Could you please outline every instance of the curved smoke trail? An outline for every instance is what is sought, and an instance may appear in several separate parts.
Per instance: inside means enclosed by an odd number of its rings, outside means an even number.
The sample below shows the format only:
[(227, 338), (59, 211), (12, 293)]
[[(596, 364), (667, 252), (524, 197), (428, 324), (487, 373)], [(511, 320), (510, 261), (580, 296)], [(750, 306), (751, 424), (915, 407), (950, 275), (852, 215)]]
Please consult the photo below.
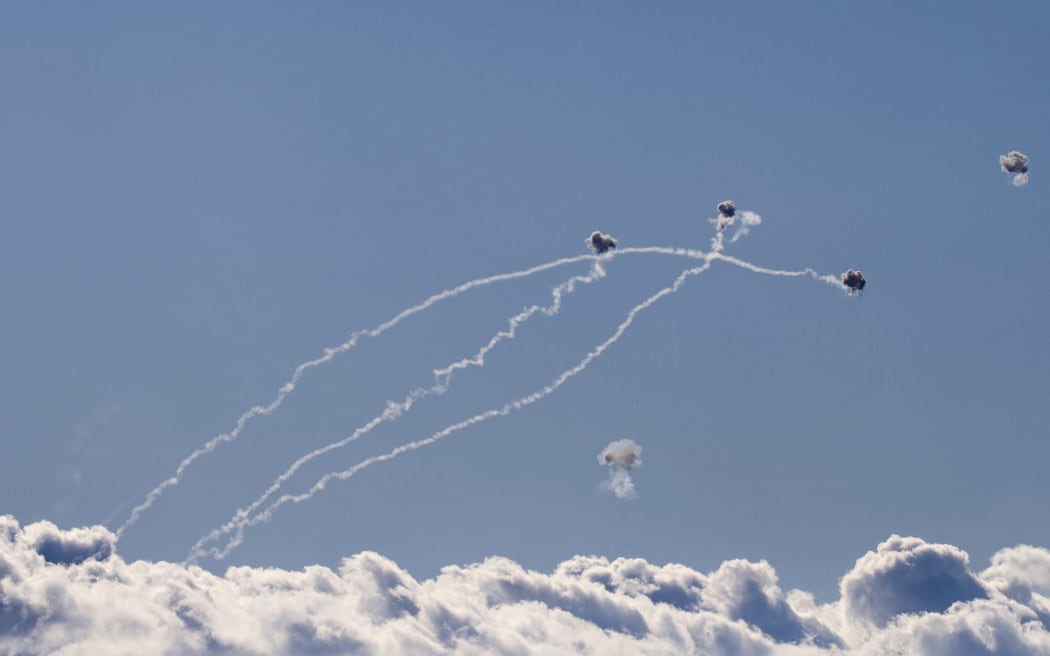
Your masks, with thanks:
[(616, 343), (633, 323), (636, 316), (662, 298), (678, 291), (688, 278), (706, 271), (710, 266), (713, 255), (706, 255), (702, 265), (683, 271), (671, 285), (660, 290), (633, 308), (612, 335), (590, 352), (575, 366), (563, 372), (553, 381), (541, 389), (497, 408), (489, 410), (447, 427), (427, 438), (404, 444), (384, 454), (369, 458), (346, 470), (327, 474), (317, 481), (307, 492), (296, 495), (287, 494), (280, 497), (263, 511), (237, 525), (236, 534), (222, 550), (210, 549), (206, 553), (221, 560), (244, 541), (244, 529), (269, 520), (278, 509), (289, 502), (300, 503), (309, 499), (326, 488), (331, 481), (348, 479), (363, 469), (377, 463), (392, 459), (403, 453), (421, 448), (441, 440), (455, 432), (495, 417), (504, 416), (533, 404), (554, 392), (570, 379), (585, 370), (592, 361), (599, 357), (611, 346)]
[(562, 258), (521, 270), (472, 280), (430, 296), (422, 302), (403, 310), (390, 319), (374, 328), (355, 331), (347, 341), (335, 347), (325, 348), (321, 357), (301, 363), (295, 369), (291, 378), (280, 387), (274, 399), (268, 405), (257, 405), (244, 412), (237, 420), (232, 431), (217, 435), (182, 460), (173, 475), (159, 484), (148, 493), (144, 501), (133, 508), (128, 519), (115, 531), (118, 540), (128, 528), (135, 524), (143, 513), (150, 508), (167, 489), (178, 484), (189, 466), (199, 458), (215, 450), (221, 443), (235, 441), (252, 418), (273, 414), (295, 388), (306, 371), (329, 362), (337, 355), (351, 349), (364, 337), (377, 337), (402, 321), (429, 308), (439, 302), (450, 299), (473, 289), (504, 281), (526, 277), (555, 268), (586, 260), (607, 261), (624, 254), (641, 253), (660, 253), (676, 255), (695, 256), (697, 252), (687, 249), (664, 247), (639, 247), (599, 255), (587, 254)]
[(179, 483), (186, 469), (199, 458), (213, 451), (222, 443), (236, 440), (250, 419), (272, 414), (295, 388), (306, 371), (329, 362), (337, 355), (351, 349), (364, 337), (374, 338), (406, 319), (427, 309), (437, 303), (452, 298), (472, 289), (503, 281), (526, 277), (554, 268), (599, 257), (592, 254), (585, 254), (556, 260), (518, 271), (490, 276), (473, 280), (435, 294), (420, 303), (403, 310), (392, 318), (374, 328), (355, 331), (348, 340), (335, 347), (325, 348), (323, 356), (299, 364), (288, 381), (280, 387), (275, 398), (267, 405), (257, 405), (244, 412), (237, 420), (232, 431), (217, 435), (181, 461), (173, 476), (165, 480), (148, 493), (145, 501), (133, 509), (129, 517), (116, 533), (118, 539), (167, 489)]
[[(621, 337), (633, 322), (636, 315), (666, 295), (676, 292), (688, 277), (699, 274), (708, 269), (713, 260), (719, 260), (764, 275), (791, 277), (808, 276), (841, 288), (841, 283), (835, 276), (819, 274), (811, 268), (796, 271), (771, 269), (716, 252), (706, 253), (694, 250), (662, 247), (643, 247), (624, 250), (620, 253), (657, 253), (682, 256), (703, 260), (705, 264), (682, 272), (672, 285), (661, 290), (631, 310), (612, 336), (587, 355), (577, 366), (565, 372), (540, 391), (450, 426), (427, 438), (398, 447), (386, 454), (369, 458), (348, 470), (331, 473), (321, 478), (308, 492), (297, 495), (282, 495), (260, 514), (249, 517), (251, 511), (257, 508), (306, 461), (360, 437), (361, 429), (342, 441), (324, 447), (300, 459), (262, 496), (247, 509), (242, 509), (227, 523), (196, 543), (187, 558), (188, 563), (204, 555), (211, 555), (218, 559), (223, 558), (243, 542), (245, 528), (269, 520), (277, 509), (289, 502), (299, 503), (307, 500), (324, 489), (334, 479), (345, 480), (370, 465), (391, 459), (407, 451), (417, 449), (437, 441), (459, 430), (496, 416), (503, 416), (536, 402), (556, 390), (570, 378), (579, 373)], [(203, 550), (202, 545), (234, 530), (238, 532), (223, 549)], [(436, 370), (434, 374), (450, 374), (453, 369), (473, 360), (465, 359), (442, 370)], [(500, 341), (496, 335), (490, 345)], [(488, 345), (482, 351), (491, 350)], [(368, 424), (363, 429), (371, 430)]]
[(564, 295), (572, 293), (578, 283), (588, 284), (604, 277), (605, 273), (600, 261), (595, 261), (590, 273), (573, 277), (554, 287), (551, 293), (553, 301), (549, 306), (532, 305), (508, 320), (508, 328), (498, 332), (473, 356), (464, 358), (434, 372), (437, 383), (428, 388), (419, 387), (408, 393), (402, 403), (388, 402), (386, 409), (343, 439), (318, 448), (302, 456), (291, 464), (257, 499), (247, 506), (237, 510), (227, 523), (198, 540), (191, 549), (187, 561), (193, 561), (205, 553), (202, 549), (204, 545), (232, 531), (255, 511), (304, 465), (316, 458), (357, 440), (385, 421), (395, 419), (411, 409), (416, 401), (427, 396), (444, 394), (449, 388), (453, 371), (471, 366), (483, 367), (485, 363), (485, 358), (502, 340), (515, 338), (519, 326), (538, 313), (553, 317), (560, 311)]

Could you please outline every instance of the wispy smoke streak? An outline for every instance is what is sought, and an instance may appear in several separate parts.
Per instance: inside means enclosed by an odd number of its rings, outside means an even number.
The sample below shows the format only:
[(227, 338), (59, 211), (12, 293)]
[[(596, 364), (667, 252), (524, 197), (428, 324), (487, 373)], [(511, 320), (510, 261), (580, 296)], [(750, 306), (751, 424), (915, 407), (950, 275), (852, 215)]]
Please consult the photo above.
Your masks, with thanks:
[(602, 260), (612, 259), (615, 255), (632, 254), (661, 254), (707, 260), (707, 255), (700, 251), (668, 247), (633, 247), (595, 260), (591, 273), (583, 276), (576, 276), (552, 289), (553, 302), (548, 308), (537, 305), (531, 306), (509, 320), (509, 328), (498, 333), (472, 357), (462, 359), (434, 372), (437, 384), (429, 388), (417, 388), (409, 393), (401, 403), (389, 402), (385, 410), (342, 440), (326, 445), (302, 456), (274, 481), (264, 493), (248, 506), (237, 510), (228, 522), (197, 541), (191, 549), (186, 561), (191, 563), (204, 555), (203, 546), (237, 528), (303, 466), (311, 460), (359, 439), (385, 421), (395, 419), (411, 409), (416, 401), (428, 395), (446, 393), (453, 371), (471, 366), (483, 366), (487, 354), (502, 340), (515, 337), (517, 328), (537, 313), (541, 312), (548, 316), (554, 316), (559, 312), (564, 294), (573, 292), (577, 283), (590, 283), (605, 276), (605, 271), (601, 266)]
[(385, 410), (342, 440), (328, 444), (304, 455), (290, 465), (287, 470), (278, 477), (263, 494), (245, 508), (238, 509), (228, 522), (197, 541), (186, 558), (186, 562), (193, 562), (205, 554), (203, 546), (238, 527), (304, 465), (314, 459), (357, 440), (385, 421), (395, 419), (411, 409), (416, 401), (430, 395), (440, 395), (448, 391), (453, 371), (471, 366), (484, 367), (486, 357), (502, 340), (515, 338), (519, 326), (538, 313), (553, 317), (560, 311), (564, 296), (573, 292), (578, 283), (588, 284), (604, 277), (605, 273), (600, 261), (594, 261), (590, 274), (577, 275), (554, 287), (551, 292), (553, 301), (549, 306), (534, 305), (508, 319), (508, 328), (497, 333), (474, 356), (462, 359), (434, 372), (436, 384), (429, 388), (417, 388), (411, 391), (401, 403), (389, 402)]
[(236, 440), (250, 419), (272, 414), (295, 388), (306, 371), (329, 362), (337, 355), (351, 349), (364, 337), (377, 337), (402, 321), (429, 308), (437, 303), (454, 297), (475, 288), (509, 280), (526, 277), (554, 268), (590, 259), (596, 259), (594, 255), (587, 254), (563, 258), (518, 271), (476, 279), (435, 294), (418, 304), (405, 309), (387, 321), (372, 329), (355, 331), (347, 341), (335, 347), (326, 348), (321, 357), (302, 363), (296, 367), (291, 378), (279, 389), (275, 398), (266, 406), (257, 405), (242, 414), (238, 419), (233, 430), (216, 436), (181, 461), (174, 474), (149, 492), (145, 500), (133, 509), (129, 517), (116, 532), (118, 540), (128, 528), (135, 524), (143, 512), (149, 509), (167, 489), (178, 484), (187, 468), (199, 458), (215, 450), (220, 444)]
[(245, 529), (249, 527), (269, 520), (277, 510), (288, 503), (300, 503), (308, 500), (323, 490), (334, 480), (347, 480), (360, 471), (374, 464), (395, 458), (403, 453), (416, 450), (434, 443), (458, 431), (495, 417), (507, 416), (513, 412), (533, 404), (554, 392), (570, 379), (583, 371), (593, 361), (619, 340), (633, 323), (637, 315), (661, 299), (678, 291), (688, 278), (706, 271), (710, 267), (712, 258), (709, 254), (702, 265), (683, 271), (671, 285), (660, 290), (633, 308), (612, 335), (590, 352), (575, 366), (563, 372), (553, 381), (540, 390), (494, 409), (489, 410), (447, 427), (426, 438), (402, 445), (384, 454), (369, 458), (346, 470), (327, 474), (318, 480), (307, 492), (295, 495), (288, 494), (281, 496), (262, 512), (243, 522), (237, 529), (237, 533), (222, 550), (211, 549), (207, 552), (217, 559), (222, 559), (243, 542)]
[[(641, 253), (655, 253), (688, 257), (703, 260), (704, 264), (682, 272), (671, 286), (664, 288), (633, 308), (611, 337), (590, 352), (574, 367), (564, 372), (544, 388), (496, 409), (492, 409), (445, 428), (429, 437), (399, 446), (387, 453), (369, 458), (346, 470), (327, 474), (317, 481), (307, 492), (296, 495), (288, 494), (281, 496), (260, 513), (249, 518), (246, 513), (239, 513), (236, 518), (197, 543), (188, 560), (210, 555), (218, 560), (224, 558), (243, 542), (245, 529), (270, 520), (277, 510), (288, 503), (302, 503), (325, 489), (332, 480), (347, 480), (361, 470), (377, 463), (390, 460), (407, 451), (413, 451), (438, 441), (457, 431), (498, 416), (505, 416), (538, 401), (557, 390), (569, 379), (581, 372), (624, 334), (633, 322), (636, 315), (665, 296), (675, 293), (690, 276), (699, 274), (711, 267), (711, 262), (717, 259), (754, 272), (772, 276), (795, 277), (808, 276), (841, 288), (840, 282), (832, 275), (822, 276), (810, 268), (798, 271), (772, 269), (755, 265), (737, 258), (713, 252), (709, 253), (688, 249), (661, 247), (639, 247), (622, 250), (618, 254)], [(202, 544), (234, 530), (236, 534), (223, 549), (201, 550)], [(611, 259), (613, 253), (601, 257)], [(261, 502), (253, 505), (258, 508)]]
[(254, 406), (239, 417), (232, 431), (216, 436), (181, 461), (173, 476), (165, 480), (149, 492), (145, 500), (133, 509), (128, 519), (116, 532), (118, 539), (148, 510), (167, 489), (178, 484), (187, 468), (199, 458), (215, 450), (220, 444), (236, 440), (249, 420), (255, 417), (269, 415), (278, 409), (288, 395), (293, 391), (307, 370), (330, 362), (338, 355), (351, 349), (364, 337), (376, 337), (404, 320), (429, 308), (439, 302), (447, 300), (473, 289), (500, 282), (526, 277), (558, 267), (582, 261), (593, 260), (607, 261), (624, 254), (656, 253), (697, 258), (704, 256), (701, 252), (688, 249), (665, 247), (636, 247), (598, 255), (588, 254), (562, 258), (526, 269), (473, 280), (430, 296), (425, 301), (404, 310), (389, 320), (372, 329), (355, 331), (347, 341), (336, 347), (326, 348), (323, 356), (303, 363), (297, 366), (291, 378), (278, 390), (278, 394), (271, 403), (265, 406)]
[(841, 289), (843, 288), (841, 281), (835, 275), (821, 275), (816, 271), (810, 268), (795, 271), (789, 270), (777, 270), (759, 266), (732, 256), (725, 255), (721, 253), (712, 253), (710, 258), (726, 262), (753, 272), (768, 275), (782, 277), (800, 277), (809, 276), (813, 279), (827, 283)]

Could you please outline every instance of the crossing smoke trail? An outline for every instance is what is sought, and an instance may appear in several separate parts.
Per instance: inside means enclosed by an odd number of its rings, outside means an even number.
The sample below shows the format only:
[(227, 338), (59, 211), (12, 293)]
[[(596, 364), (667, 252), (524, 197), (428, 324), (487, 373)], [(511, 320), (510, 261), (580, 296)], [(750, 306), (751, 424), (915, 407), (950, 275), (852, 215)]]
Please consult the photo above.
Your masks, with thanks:
[(429, 308), (439, 302), (450, 299), (475, 288), (514, 279), (522, 278), (565, 265), (587, 260), (597, 260), (608, 261), (623, 254), (656, 253), (695, 257), (698, 252), (688, 249), (665, 247), (637, 247), (598, 255), (588, 254), (562, 258), (521, 270), (472, 280), (433, 295), (417, 305), (409, 307), (375, 328), (355, 331), (347, 341), (336, 347), (325, 348), (323, 356), (300, 364), (296, 367), (291, 378), (279, 389), (276, 397), (266, 406), (254, 406), (239, 417), (233, 430), (216, 436), (181, 461), (174, 475), (161, 483), (148, 493), (146, 499), (132, 510), (129, 517), (115, 533), (119, 541), (125, 531), (137, 522), (141, 515), (152, 506), (167, 489), (178, 484), (187, 468), (199, 458), (215, 450), (220, 444), (236, 440), (250, 419), (259, 416), (268, 416), (278, 409), (285, 399), (295, 388), (306, 371), (329, 362), (337, 355), (353, 348), (362, 337), (377, 337), (402, 321)]
[(457, 431), (498, 416), (505, 416), (514, 411), (532, 404), (558, 389), (570, 378), (581, 372), (595, 359), (620, 338), (633, 322), (636, 315), (663, 297), (677, 290), (689, 276), (698, 274), (710, 267), (710, 260), (702, 265), (682, 272), (672, 286), (664, 288), (631, 310), (612, 336), (589, 353), (574, 367), (564, 372), (541, 390), (506, 404), (500, 408), (489, 410), (447, 427), (427, 438), (404, 444), (385, 454), (368, 458), (347, 470), (328, 474), (319, 479), (310, 490), (302, 494), (281, 496), (262, 512), (238, 525), (236, 535), (222, 550), (210, 549), (207, 553), (217, 559), (222, 559), (243, 542), (244, 529), (269, 520), (279, 508), (289, 502), (299, 503), (307, 500), (325, 489), (332, 480), (346, 480), (370, 465), (392, 459), (405, 452), (415, 450), (438, 441)]
[(204, 545), (228, 533), (257, 509), (303, 466), (312, 460), (331, 451), (342, 447), (360, 438), (385, 421), (395, 419), (411, 409), (416, 401), (427, 396), (444, 394), (448, 390), (453, 371), (471, 366), (483, 367), (485, 363), (485, 356), (495, 348), (502, 340), (515, 338), (518, 327), (540, 312), (551, 318), (560, 312), (563, 296), (572, 293), (578, 283), (588, 284), (604, 277), (605, 273), (600, 261), (595, 261), (590, 272), (585, 275), (577, 275), (554, 287), (551, 293), (553, 301), (550, 306), (532, 305), (508, 320), (508, 328), (497, 333), (472, 357), (464, 358), (441, 369), (434, 370), (436, 384), (429, 388), (417, 388), (412, 390), (401, 403), (389, 402), (385, 410), (342, 440), (321, 447), (302, 456), (274, 481), (264, 493), (248, 506), (237, 510), (229, 522), (200, 539), (191, 549), (186, 561), (191, 561), (204, 554), (201, 550)]
[[(509, 328), (498, 333), (472, 357), (462, 359), (444, 368), (433, 371), (438, 383), (430, 388), (418, 388), (411, 391), (401, 403), (389, 402), (384, 412), (357, 429), (346, 438), (319, 448), (302, 456), (274, 481), (266, 491), (248, 506), (237, 510), (228, 522), (197, 541), (191, 549), (186, 561), (191, 561), (203, 555), (202, 546), (233, 530), (256, 510), (305, 464), (318, 457), (357, 440), (385, 421), (395, 419), (412, 407), (417, 400), (432, 394), (442, 394), (448, 389), (453, 371), (471, 366), (483, 366), (487, 354), (501, 341), (515, 336), (517, 327), (539, 312), (552, 317), (559, 312), (563, 295), (572, 292), (577, 282), (590, 283), (605, 276), (600, 260), (594, 262), (590, 275), (576, 276), (552, 289), (553, 303), (548, 307), (534, 305), (509, 319)], [(617, 254), (660, 254), (705, 259), (707, 254), (695, 250), (667, 247), (636, 247), (625, 249)]]
[[(441, 440), (455, 432), (495, 417), (504, 416), (533, 404), (554, 392), (570, 379), (583, 371), (593, 361), (619, 340), (632, 324), (637, 315), (664, 297), (676, 293), (689, 277), (703, 273), (710, 267), (713, 260), (721, 260), (757, 273), (768, 275), (790, 277), (808, 276), (827, 282), (829, 278), (841, 289), (841, 284), (832, 276), (821, 276), (809, 268), (799, 271), (775, 270), (757, 266), (741, 260), (714, 252), (704, 254), (680, 249), (669, 249), (678, 254), (698, 254), (704, 263), (699, 266), (683, 271), (671, 285), (660, 290), (632, 309), (611, 336), (586, 355), (577, 365), (563, 372), (553, 381), (540, 390), (495, 409), (491, 409), (445, 428), (426, 438), (401, 445), (384, 454), (369, 458), (346, 470), (327, 474), (317, 481), (308, 491), (298, 495), (286, 494), (278, 498), (263, 511), (254, 516), (234, 523), (236, 534), (221, 550), (213, 548), (203, 552), (195, 551), (186, 561), (191, 562), (202, 555), (210, 555), (216, 559), (223, 559), (243, 542), (245, 528), (268, 521), (278, 509), (289, 502), (300, 503), (308, 500), (325, 489), (331, 481), (349, 479), (358, 472), (374, 464), (392, 459), (408, 451), (413, 451)], [(639, 250), (648, 252), (663, 252), (660, 247)]]
[(295, 388), (306, 371), (329, 362), (337, 355), (353, 348), (362, 337), (377, 337), (404, 320), (427, 309), (437, 303), (454, 297), (475, 288), (509, 280), (531, 276), (537, 273), (569, 264), (596, 258), (592, 253), (556, 260), (518, 271), (490, 276), (473, 280), (435, 294), (418, 304), (404, 310), (375, 328), (355, 331), (347, 341), (336, 347), (325, 348), (323, 356), (300, 364), (295, 369), (292, 376), (279, 390), (275, 398), (266, 406), (257, 405), (242, 414), (236, 422), (233, 430), (216, 436), (181, 461), (174, 475), (161, 483), (147, 494), (146, 499), (133, 509), (128, 519), (116, 532), (118, 541), (128, 528), (135, 524), (142, 514), (152, 506), (165, 490), (179, 483), (186, 469), (199, 458), (213, 451), (222, 443), (236, 440), (249, 420), (258, 416), (266, 416), (272, 414)]

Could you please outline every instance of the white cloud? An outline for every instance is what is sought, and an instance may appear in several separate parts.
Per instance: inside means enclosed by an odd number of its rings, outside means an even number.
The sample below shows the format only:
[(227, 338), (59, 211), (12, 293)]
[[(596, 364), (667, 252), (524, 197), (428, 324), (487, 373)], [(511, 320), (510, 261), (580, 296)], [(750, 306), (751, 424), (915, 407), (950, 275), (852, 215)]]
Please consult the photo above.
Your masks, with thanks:
[(21, 527), (13, 517), (0, 517), (0, 654), (459, 654), (694, 654), (788, 656), (827, 654), (949, 656), (990, 655), (1050, 655), (1046, 594), (1050, 585), (1050, 550), (1026, 546), (1001, 550), (982, 573), (970, 572), (966, 553), (957, 548), (894, 535), (860, 559), (842, 579), (840, 600), (819, 606), (808, 592), (781, 590), (771, 564), (732, 559), (707, 575), (678, 564), (656, 565), (637, 559), (576, 556), (549, 573), (531, 571), (508, 559), (495, 557), (473, 565), (446, 567), (436, 578), (419, 581), (385, 557), (368, 551), (345, 559), (336, 570), (315, 565), (295, 572), (269, 568), (233, 567), (220, 577), (197, 567), (146, 561), (127, 563), (115, 552), (115, 535), (100, 526), (64, 531), (45, 521)]

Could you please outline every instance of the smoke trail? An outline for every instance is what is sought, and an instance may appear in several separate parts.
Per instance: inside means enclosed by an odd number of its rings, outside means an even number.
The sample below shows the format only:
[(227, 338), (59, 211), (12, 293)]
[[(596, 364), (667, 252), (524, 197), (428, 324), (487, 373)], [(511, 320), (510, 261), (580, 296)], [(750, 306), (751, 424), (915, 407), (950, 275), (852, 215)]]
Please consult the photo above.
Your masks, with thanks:
[(796, 277), (809, 276), (816, 280), (830, 284), (836, 287), (845, 289), (840, 279), (833, 275), (822, 275), (810, 268), (796, 271), (786, 270), (777, 270), (759, 266), (732, 256), (725, 255), (717, 252), (712, 252), (710, 258), (726, 262), (753, 272), (768, 275), (782, 277)]
[[(498, 333), (471, 358), (465, 358), (446, 367), (433, 371), (438, 383), (430, 388), (418, 388), (410, 392), (401, 403), (389, 402), (384, 412), (357, 429), (348, 437), (315, 450), (302, 456), (277, 478), (265, 492), (248, 506), (237, 510), (228, 522), (197, 541), (191, 549), (187, 562), (193, 561), (203, 555), (202, 546), (226, 534), (242, 523), (304, 465), (319, 456), (346, 445), (362, 437), (384, 421), (394, 419), (410, 409), (416, 400), (432, 394), (441, 394), (447, 391), (453, 371), (471, 366), (483, 366), (485, 356), (503, 339), (514, 337), (518, 326), (539, 311), (551, 317), (559, 312), (563, 295), (572, 292), (578, 282), (588, 283), (605, 276), (601, 261), (596, 259), (590, 274), (583, 276), (577, 276), (555, 287), (552, 291), (553, 304), (546, 308), (535, 305), (509, 319), (509, 329)], [(661, 254), (707, 260), (707, 254), (695, 250), (669, 247), (633, 247), (622, 250), (617, 254)], [(609, 254), (604, 260), (612, 259), (616, 254)]]
[(202, 550), (203, 545), (229, 533), (257, 509), (303, 466), (312, 460), (331, 451), (342, 447), (360, 438), (385, 421), (395, 419), (411, 409), (416, 401), (427, 396), (444, 394), (448, 390), (453, 371), (471, 366), (483, 367), (486, 355), (505, 339), (513, 339), (519, 326), (539, 312), (553, 318), (560, 310), (564, 295), (573, 292), (577, 283), (589, 284), (606, 276), (600, 261), (595, 260), (589, 274), (575, 276), (553, 288), (551, 293), (553, 301), (550, 306), (532, 305), (508, 320), (508, 328), (497, 333), (472, 357), (464, 358), (441, 369), (434, 370), (436, 384), (429, 388), (417, 388), (411, 391), (401, 403), (389, 402), (385, 410), (342, 440), (323, 446), (300, 457), (268, 487), (266, 491), (248, 506), (237, 510), (228, 522), (197, 541), (191, 549), (187, 562), (191, 562), (205, 554)]
[(266, 416), (272, 414), (295, 388), (303, 375), (308, 369), (328, 363), (337, 355), (353, 348), (362, 337), (376, 337), (412, 315), (420, 313), (437, 303), (452, 298), (475, 288), (509, 280), (526, 277), (561, 266), (587, 260), (608, 261), (621, 254), (656, 253), (698, 258), (703, 256), (699, 251), (669, 247), (637, 247), (598, 255), (588, 254), (562, 258), (521, 270), (473, 280), (435, 294), (418, 304), (402, 311), (387, 321), (372, 329), (355, 331), (347, 341), (336, 347), (326, 348), (323, 356), (303, 363), (297, 366), (291, 378), (278, 390), (278, 394), (271, 403), (265, 406), (254, 406), (239, 417), (232, 431), (215, 436), (204, 445), (182, 460), (173, 476), (165, 480), (149, 492), (145, 500), (133, 509), (128, 519), (116, 532), (118, 540), (128, 528), (135, 524), (142, 514), (152, 506), (165, 490), (179, 483), (186, 469), (197, 459), (213, 451), (222, 443), (236, 440), (249, 420), (257, 416)]
[(336, 347), (325, 348), (323, 356), (302, 363), (296, 367), (291, 378), (279, 389), (275, 398), (266, 406), (257, 405), (242, 414), (238, 419), (233, 430), (216, 436), (181, 461), (174, 474), (149, 492), (145, 500), (133, 509), (128, 519), (116, 532), (118, 540), (128, 528), (135, 524), (143, 512), (149, 509), (164, 492), (168, 488), (178, 484), (187, 468), (197, 459), (211, 452), (222, 443), (236, 440), (249, 420), (258, 416), (272, 414), (295, 388), (303, 375), (308, 369), (328, 363), (337, 355), (353, 348), (362, 337), (374, 338), (406, 319), (427, 309), (437, 303), (452, 298), (472, 289), (498, 282), (531, 276), (540, 272), (581, 261), (597, 258), (593, 253), (571, 257), (563, 258), (518, 271), (490, 276), (473, 280), (435, 294), (418, 304), (405, 309), (387, 321), (372, 329), (355, 331), (347, 341)]
[(209, 540), (199, 541), (185, 562), (190, 562), (203, 555), (210, 555), (218, 560), (224, 558), (243, 542), (246, 528), (269, 520), (280, 507), (290, 502), (299, 503), (307, 500), (324, 490), (332, 480), (346, 480), (368, 466), (394, 458), (407, 451), (413, 451), (438, 441), (457, 431), (498, 416), (506, 416), (543, 398), (557, 390), (568, 380), (581, 372), (608, 348), (620, 339), (633, 322), (637, 314), (649, 307), (665, 296), (675, 293), (690, 276), (697, 275), (710, 268), (711, 262), (717, 259), (754, 272), (772, 276), (799, 277), (808, 275), (813, 278), (843, 288), (839, 280), (831, 275), (822, 276), (810, 268), (798, 271), (770, 269), (715, 252), (706, 253), (689, 249), (661, 247), (643, 247), (623, 250), (619, 253), (657, 253), (682, 256), (703, 260), (704, 264), (682, 272), (671, 285), (662, 289), (632, 309), (610, 338), (591, 351), (574, 367), (564, 372), (541, 390), (506, 404), (500, 408), (486, 411), (456, 424), (451, 425), (427, 438), (402, 445), (385, 454), (369, 458), (347, 470), (327, 474), (320, 479), (306, 492), (298, 495), (286, 494), (276, 500), (262, 512), (250, 518), (242, 517), (213, 532), (220, 535), (236, 528), (236, 535), (221, 550), (214, 548), (201, 552), (200, 547)]
[(280, 497), (260, 513), (242, 522), (237, 528), (237, 533), (222, 550), (211, 549), (206, 552), (217, 559), (222, 559), (243, 542), (246, 528), (269, 520), (278, 509), (289, 502), (300, 503), (309, 499), (326, 488), (331, 481), (348, 479), (360, 471), (374, 464), (392, 459), (407, 451), (413, 451), (441, 440), (455, 432), (495, 417), (504, 416), (533, 404), (554, 392), (570, 379), (585, 370), (591, 362), (602, 355), (607, 349), (618, 341), (633, 323), (637, 315), (664, 297), (677, 292), (688, 278), (706, 271), (711, 266), (712, 254), (705, 257), (702, 265), (683, 271), (671, 285), (660, 290), (633, 308), (612, 335), (590, 352), (575, 366), (563, 372), (553, 381), (540, 390), (494, 409), (489, 410), (447, 427), (433, 434), (427, 438), (404, 444), (384, 454), (371, 457), (344, 471), (329, 473), (317, 481), (307, 492), (296, 495), (287, 494)]

